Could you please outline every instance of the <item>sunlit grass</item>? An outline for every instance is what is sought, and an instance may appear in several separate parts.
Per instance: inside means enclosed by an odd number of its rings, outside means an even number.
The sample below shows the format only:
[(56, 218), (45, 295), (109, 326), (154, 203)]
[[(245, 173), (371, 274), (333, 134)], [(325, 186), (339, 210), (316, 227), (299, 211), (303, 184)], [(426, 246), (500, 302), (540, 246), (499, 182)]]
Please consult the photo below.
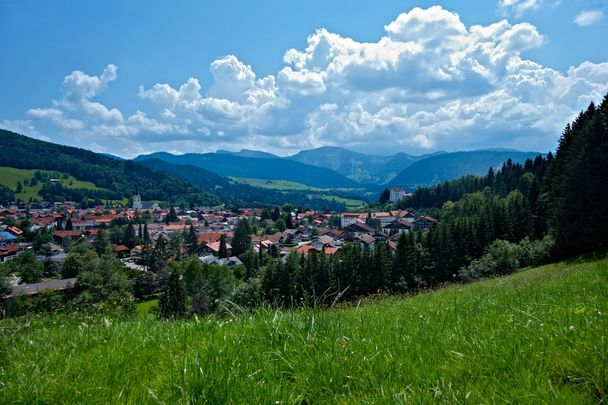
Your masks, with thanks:
[(148, 402), (269, 403), (277, 401), (318, 403), (335, 402), (462, 402), (587, 403), (605, 399), (608, 394), (608, 259), (594, 262), (550, 265), (501, 278), (464, 286), (454, 286), (412, 297), (376, 299), (341, 309), (282, 311), (267, 309), (220, 319), (197, 319), (163, 323), (153, 318), (107, 319), (100, 316), (62, 315), (25, 320), (7, 320), (0, 322), (0, 403), (75, 403)]
[[(33, 186), (23, 184), (26, 180), (28, 182), (34, 177), (34, 173), (39, 170), (33, 169), (29, 170), (7, 167), (0, 167), (0, 184), (8, 186), (11, 190), (15, 191), (19, 182), (22, 184), (22, 193), (16, 193), (16, 198), (26, 201), (30, 199), (41, 199), (39, 193), (43, 186), (42, 181)], [(60, 184), (68, 189), (104, 190), (91, 182), (79, 180), (72, 176), (63, 177), (63, 173), (52, 171), (40, 170), (41, 173), (56, 176)]]

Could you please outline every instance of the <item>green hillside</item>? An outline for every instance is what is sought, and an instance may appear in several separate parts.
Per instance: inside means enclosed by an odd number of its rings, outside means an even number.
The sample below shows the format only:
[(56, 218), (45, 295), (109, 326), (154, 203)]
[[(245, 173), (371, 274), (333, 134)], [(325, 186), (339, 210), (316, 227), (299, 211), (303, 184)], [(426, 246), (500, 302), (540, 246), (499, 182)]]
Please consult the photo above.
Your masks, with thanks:
[(335, 188), (356, 186), (356, 182), (335, 171), (326, 168), (309, 165), (288, 159), (272, 158), (247, 157), (224, 153), (207, 153), (203, 154), (191, 153), (180, 155), (173, 155), (164, 151), (147, 155), (138, 156), (134, 161), (139, 161), (153, 158), (163, 160), (172, 164), (196, 166), (220, 175), (228, 177), (246, 177), (277, 180), (285, 180), (302, 183), (321, 188)]
[(239, 309), (226, 304), (234, 315), (219, 319), (198, 319), (163, 323), (150, 317), (125, 320), (74, 315), (59, 315), (23, 320), (0, 321), (0, 403), (156, 403), (197, 402), (220, 403), (330, 402), (495, 403), (591, 403), (604, 401), (608, 395), (608, 297), (605, 292), (608, 279), (608, 259), (591, 262), (563, 263), (523, 271), (514, 275), (462, 286), (454, 286), (408, 298), (390, 298), (367, 301), (356, 306), (326, 310), (277, 311), (265, 309), (252, 314), (239, 314)]
[(313, 187), (305, 184), (292, 181), (284, 180), (260, 179), (255, 178), (239, 177), (231, 177), (232, 180), (238, 183), (243, 184), (247, 184), (256, 187), (279, 190), (298, 190), (317, 191), (328, 190), (317, 187)]
[[(206, 205), (218, 205), (222, 202), (217, 196), (207, 192), (185, 180), (143, 166), (131, 161), (121, 160), (82, 149), (60, 145), (34, 139), (9, 131), (0, 129), (0, 167), (8, 167), (29, 170), (33, 169), (66, 173), (73, 176), (72, 185), (68, 183), (47, 183), (39, 190), (28, 191), (31, 193), (40, 191), (48, 201), (58, 201), (68, 199), (78, 202), (85, 198), (119, 200), (128, 199), (137, 189), (144, 200), (169, 201), (177, 204), (182, 203), (186, 206), (190, 203)], [(75, 179), (89, 182), (76, 184)], [(98, 186), (93, 189), (86, 184)]]
[[(57, 179), (59, 184), (66, 189), (80, 189), (102, 191), (106, 190), (96, 186), (91, 182), (83, 181), (79, 180), (74, 177), (64, 173), (58, 172), (32, 169), (28, 170), (9, 167), (0, 167), (0, 183), (9, 187), (12, 191), (16, 191), (19, 182), (22, 186), (22, 192), (16, 194), (16, 198), (27, 202), (30, 198), (35, 199), (42, 199), (39, 193), (42, 189), (43, 183), (35, 180), (35, 176), (36, 172), (40, 172), (45, 177)], [(31, 185), (32, 180), (34, 180), (35, 185)]]
[(540, 154), (535, 152), (523, 152), (508, 150), (477, 150), (479, 151), (444, 153), (431, 156), (413, 163), (398, 174), (387, 184), (391, 186), (425, 186), (463, 177), (470, 174), (477, 175), (485, 175), (490, 167), (492, 167), (497, 170), (509, 159), (517, 163), (522, 163), (527, 159), (534, 159)]

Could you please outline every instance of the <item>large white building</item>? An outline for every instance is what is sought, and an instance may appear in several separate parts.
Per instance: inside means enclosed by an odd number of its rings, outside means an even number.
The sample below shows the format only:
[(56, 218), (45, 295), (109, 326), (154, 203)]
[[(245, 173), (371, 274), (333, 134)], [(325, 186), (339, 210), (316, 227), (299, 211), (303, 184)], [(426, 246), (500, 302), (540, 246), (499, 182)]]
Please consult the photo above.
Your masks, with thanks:
[(132, 209), (136, 211), (141, 210), (143, 207), (141, 197), (136, 191), (136, 193), (132, 198)]
[(404, 189), (400, 188), (391, 188), (390, 191), (389, 202), (392, 203), (396, 202), (403, 198), (404, 198), (405, 194), (406, 194)]
[(341, 228), (345, 228), (350, 225), (353, 224), (357, 223), (358, 220), (361, 214), (357, 213), (342, 213), (341, 216)]

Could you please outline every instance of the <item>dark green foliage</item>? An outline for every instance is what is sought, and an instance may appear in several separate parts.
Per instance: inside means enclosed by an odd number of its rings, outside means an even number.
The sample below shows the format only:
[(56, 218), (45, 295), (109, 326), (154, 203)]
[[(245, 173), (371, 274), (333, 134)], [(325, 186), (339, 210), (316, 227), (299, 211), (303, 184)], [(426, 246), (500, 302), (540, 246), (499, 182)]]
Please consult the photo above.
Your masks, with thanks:
[(23, 316), (29, 314), (36, 314), (53, 313), (61, 311), (64, 307), (64, 303), (62, 294), (50, 291), (43, 291), (35, 296), (19, 296), (9, 299), (6, 303), (6, 311), (5, 315), (8, 317), (14, 317)]
[(226, 241), (225, 236), (222, 234), (220, 238), (219, 251), (219, 258), (226, 258), (230, 255), (229, 254)]
[(210, 300), (206, 292), (201, 290), (194, 295), (192, 299), (191, 313), (199, 315), (203, 315), (207, 314), (210, 310), (211, 305)]
[(109, 256), (104, 256), (95, 260), (86, 262), (85, 270), (80, 272), (77, 277), (76, 288), (79, 294), (75, 301), (76, 307), (90, 308), (94, 308), (102, 310), (109, 309), (114, 309), (133, 310), (132, 292), (132, 282), (128, 277), (127, 273), (121, 262), (116, 258)]
[(0, 297), (11, 292), (11, 288), (8, 280), (6, 276), (7, 276), (4, 272), (1, 266), (0, 267)]
[(234, 256), (240, 256), (244, 253), (250, 248), (251, 244), (251, 235), (250, 237), (251, 230), (247, 219), (240, 219), (235, 228), (234, 233), (231, 244), (232, 248), (231, 254)]
[(537, 182), (537, 186), (542, 183), (549, 165), (548, 160), (539, 155), (535, 158), (526, 160), (523, 165), (507, 160), (496, 174), (493, 169), (488, 170), (487, 175), (482, 177), (473, 175), (468, 175), (456, 180), (449, 181), (430, 187), (424, 187), (417, 189), (413, 196), (405, 198), (397, 203), (397, 207), (403, 209), (412, 208), (417, 209), (440, 208), (448, 201), (457, 201), (467, 194), (487, 189), (498, 196), (505, 197), (512, 191), (518, 189), (525, 195), (529, 195), (529, 190), (533, 181)]
[(76, 277), (85, 270), (85, 263), (89, 261), (92, 257), (90, 255), (84, 256), (78, 253), (74, 252), (70, 252), (66, 258), (61, 268), (61, 278), (72, 278)]
[(198, 238), (195, 230), (192, 224), (191, 224), (187, 232), (184, 236), (184, 243), (187, 249), (188, 254), (193, 255), (191, 254), (197, 253), (196, 252), (198, 248)]
[(165, 223), (170, 224), (168, 223), (174, 222), (178, 222), (179, 220), (179, 219), (176, 212), (174, 207), (172, 206), (171, 205), (169, 212), (165, 218)]
[[(8, 187), (2, 184), (0, 184), (0, 205), (7, 205), (15, 201), (15, 193)], [(16, 187), (19, 188), (21, 184), (19, 182)], [(19, 192), (18, 189), (17, 192)]]
[(130, 223), (124, 228), (123, 233), (124, 231), (122, 243), (130, 249), (134, 247), (137, 241), (137, 237), (135, 229), (132, 223)]
[(465, 281), (470, 281), (481, 278), (510, 274), (523, 267), (540, 265), (547, 260), (553, 247), (553, 241), (549, 236), (541, 240), (532, 241), (527, 238), (521, 241), (517, 244), (502, 240), (496, 240), (487, 248), (483, 256), (478, 259), (472, 261), (470, 265), (461, 269), (459, 273), (460, 278)]
[(99, 256), (106, 254), (111, 250), (109, 239), (106, 230), (102, 228), (103, 229), (99, 229), (93, 244), (95, 251)]
[(572, 124), (567, 126), (562, 135), (554, 162), (551, 166), (546, 184), (549, 205), (549, 224), (556, 243), (556, 254), (560, 257), (566, 257), (587, 251), (591, 251), (608, 246), (608, 181), (608, 94), (598, 108), (592, 103), (586, 111), (582, 112)]
[(159, 317), (166, 319), (176, 319), (184, 316), (186, 312), (186, 304), (185, 300), (186, 296), (184, 286), (178, 266), (171, 266), (169, 270), (169, 275), (159, 303)]
[(381, 204), (385, 204), (389, 202), (390, 196), (390, 190), (388, 189), (384, 189), (380, 195), (379, 199), (379, 203)]
[(34, 252), (30, 250), (21, 254), (9, 262), (9, 266), (12, 272), (19, 274), (22, 283), (28, 283), (26, 284), (36, 283), (42, 280), (43, 274), (43, 264), (37, 260)]

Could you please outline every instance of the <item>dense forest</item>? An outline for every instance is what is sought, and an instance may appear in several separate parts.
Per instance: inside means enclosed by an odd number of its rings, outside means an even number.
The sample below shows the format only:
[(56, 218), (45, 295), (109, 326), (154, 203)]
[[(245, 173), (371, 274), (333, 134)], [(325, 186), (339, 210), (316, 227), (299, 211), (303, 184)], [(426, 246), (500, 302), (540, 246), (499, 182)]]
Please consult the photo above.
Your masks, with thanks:
[(49, 184), (43, 190), (43, 198), (53, 201), (65, 198), (80, 202), (84, 197), (119, 200), (130, 197), (137, 188), (144, 200), (168, 201), (181, 204), (218, 205), (222, 202), (219, 198), (186, 181), (140, 165), (134, 162), (116, 159), (82, 149), (59, 145), (30, 138), (5, 130), (0, 130), (0, 166), (5, 166), (23, 169), (36, 169), (53, 170), (69, 174), (80, 180), (89, 181), (106, 190), (91, 190), (67, 189), (58, 184)]

